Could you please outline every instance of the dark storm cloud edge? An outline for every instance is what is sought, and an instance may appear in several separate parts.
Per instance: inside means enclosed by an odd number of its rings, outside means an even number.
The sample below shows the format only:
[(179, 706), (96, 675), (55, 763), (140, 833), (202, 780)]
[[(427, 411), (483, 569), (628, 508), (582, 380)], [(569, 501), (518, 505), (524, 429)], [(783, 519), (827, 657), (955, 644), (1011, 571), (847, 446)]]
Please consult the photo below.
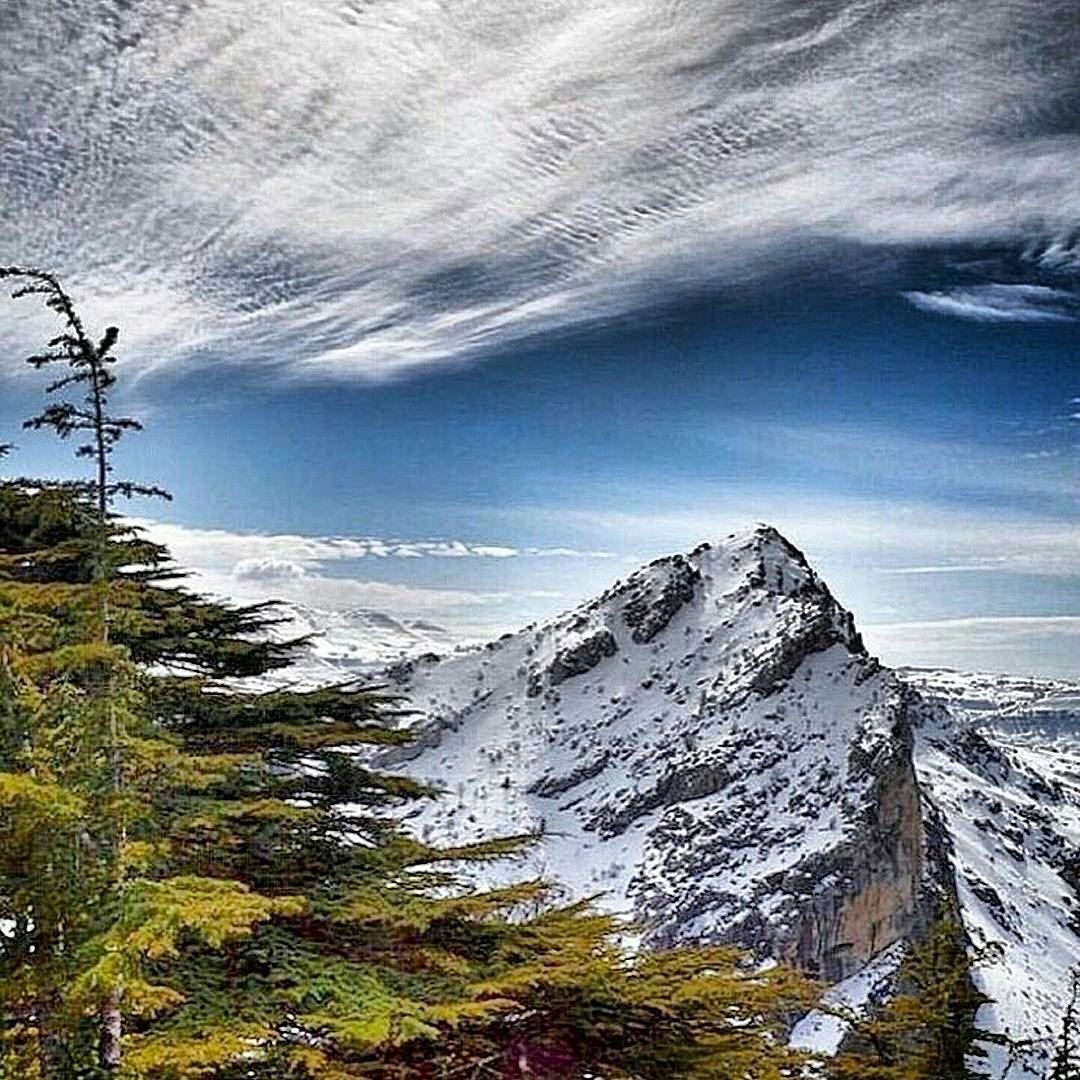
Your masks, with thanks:
[[(129, 356), (148, 372), (227, 359), (268, 365), (302, 377), (385, 377), (466, 356), (532, 332), (622, 312), (706, 283), (721, 287), (791, 273), (812, 251), (991, 243), (1015, 245), (1045, 287), (1067, 288), (1080, 263), (1074, 230), (1080, 219), (1079, 138), (1068, 125), (1080, 95), (1074, 60), (1080, 40), (1071, 2), (789, 2), (604, 0), (600, 3), (400, 0), (369, 4), (304, 0), (256, 14), (246, 1), (102, 3), (83, 19), (39, 5), (10, 5), (0, 14), (6, 54), (0, 72), (0, 254), (47, 265), (70, 276), (92, 314), (124, 322)], [(958, 297), (948, 288), (919, 292), (929, 309)]]

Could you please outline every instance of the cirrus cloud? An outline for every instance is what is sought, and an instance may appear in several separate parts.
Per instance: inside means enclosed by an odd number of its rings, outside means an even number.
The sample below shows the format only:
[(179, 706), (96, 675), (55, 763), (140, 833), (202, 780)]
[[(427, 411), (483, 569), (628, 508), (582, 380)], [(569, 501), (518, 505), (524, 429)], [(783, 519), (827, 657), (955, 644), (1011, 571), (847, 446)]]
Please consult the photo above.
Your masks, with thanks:
[(979, 286), (959, 287), (947, 290), (930, 292), (909, 291), (903, 294), (908, 301), (921, 310), (931, 313), (985, 322), (1075, 322), (1080, 314), (1080, 298), (1068, 291), (1041, 285), (993, 283)]
[[(1040, 264), (1056, 271), (1077, 267), (1074, 225), (1080, 217), (1077, 135), (1068, 126), (1080, 32), (1071, 1), (919, 0), (887, 4), (862, 0), (705, 0), (692, 4), (634, 0), (508, 0), (351, 2), (310, 0), (260, 7), (244, 0), (197, 4), (100, 0), (90, 18), (76, 5), (7, 4), (0, 13), (7, 63), (0, 70), (0, 249), (6, 259), (46, 263), (69, 277), (91, 318), (120, 322), (130, 361), (145, 373), (238, 363), (305, 378), (385, 379), (472, 356), (526, 334), (630, 310), (702, 285), (733, 286), (791, 272), (809, 260), (835, 266), (837, 252), (874, 249), (886, 262), (899, 247), (989, 241), (1041, 248)], [(927, 302), (973, 304), (948, 293)]]

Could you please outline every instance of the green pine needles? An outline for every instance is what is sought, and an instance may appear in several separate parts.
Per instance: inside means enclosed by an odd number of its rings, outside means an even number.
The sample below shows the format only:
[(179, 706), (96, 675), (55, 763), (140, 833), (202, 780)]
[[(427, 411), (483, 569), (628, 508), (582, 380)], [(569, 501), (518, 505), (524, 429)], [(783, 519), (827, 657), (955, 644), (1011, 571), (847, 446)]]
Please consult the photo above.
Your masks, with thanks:
[(521, 836), (446, 851), (420, 842), (398, 826), (400, 808), (440, 793), (371, 768), (371, 750), (408, 739), (397, 723), (399, 704), (378, 689), (350, 682), (311, 690), (265, 688), (304, 642), (270, 642), (273, 606), (231, 607), (188, 592), (167, 553), (114, 516), (114, 497), (163, 493), (115, 476), (113, 451), (138, 421), (111, 415), (117, 330), (92, 339), (56, 278), (42, 271), (6, 267), (0, 274), (23, 282), (16, 294), (41, 296), (64, 328), (31, 363), (68, 367), (49, 393), (81, 387), (84, 400), (53, 403), (28, 425), (79, 438), (94, 475), (77, 482), (0, 481), (0, 1080), (635, 1080), (780, 1080), (800, 1075), (802, 1058), (785, 1047), (789, 1023), (814, 1000), (813, 986), (784, 967), (760, 969), (735, 950), (711, 947), (632, 956), (619, 944), (625, 927), (586, 903), (559, 907), (541, 881), (485, 892), (464, 887), (455, 869), (465, 861), (504, 858), (532, 840)]
[[(4, 634), (0, 798), (4, 805), (0, 901), (0, 994), (3, 1053), (14, 1075), (44, 1078), (107, 1075), (148, 1078), (550, 1077), (778, 1077), (794, 1059), (782, 1045), (787, 1019), (810, 1000), (808, 984), (783, 968), (757, 974), (731, 949), (691, 950), (632, 959), (617, 945), (619, 925), (585, 905), (556, 908), (540, 882), (481, 894), (459, 886), (453, 868), (463, 860), (499, 858), (530, 840), (522, 837), (452, 851), (435, 849), (403, 834), (389, 811), (410, 800), (438, 797), (414, 782), (369, 770), (360, 749), (400, 742), (393, 700), (351, 683), (314, 690), (243, 690), (244, 676), (271, 672), (285, 657), (248, 636), (268, 612), (221, 607), (177, 588), (161, 549), (142, 547), (117, 522), (110, 523), (110, 564), (137, 550), (145, 563), (115, 570), (109, 587), (114, 639), (106, 646), (96, 641), (93, 566), (78, 563), (79, 538), (94, 529), (93, 508), (77, 493), (7, 484), (0, 489), (6, 527), (0, 559), (0, 625)], [(121, 1061), (109, 1066), (99, 1054), (105, 1004), (118, 999), (122, 1007)], [(123, 718), (123, 787), (113, 790), (108, 709)], [(110, 671), (108, 702), (99, 693), (102, 667)]]

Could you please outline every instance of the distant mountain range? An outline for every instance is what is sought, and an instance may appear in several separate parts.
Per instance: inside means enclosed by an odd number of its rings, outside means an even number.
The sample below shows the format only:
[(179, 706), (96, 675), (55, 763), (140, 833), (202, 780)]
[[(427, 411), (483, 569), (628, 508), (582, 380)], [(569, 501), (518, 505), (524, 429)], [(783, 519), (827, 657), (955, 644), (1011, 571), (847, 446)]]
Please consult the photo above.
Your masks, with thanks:
[(285, 621), (273, 629), (274, 636), (281, 639), (310, 636), (310, 641), (294, 665), (287, 672), (289, 680), (305, 684), (318, 684), (343, 678), (375, 673), (394, 661), (424, 653), (445, 653), (455, 649), (456, 641), (446, 629), (422, 620), (399, 619), (381, 612), (365, 609), (331, 611), (289, 602), (279, 602), (276, 614)]

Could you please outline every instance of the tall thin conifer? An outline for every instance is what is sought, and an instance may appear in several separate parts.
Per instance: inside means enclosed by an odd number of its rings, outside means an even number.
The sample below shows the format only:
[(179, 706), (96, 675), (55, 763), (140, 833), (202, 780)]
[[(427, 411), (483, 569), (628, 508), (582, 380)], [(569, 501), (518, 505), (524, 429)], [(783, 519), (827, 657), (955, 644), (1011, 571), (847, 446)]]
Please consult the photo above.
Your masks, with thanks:
[[(0, 266), (0, 279), (20, 280), (11, 297), (40, 297), (45, 306), (61, 318), (62, 331), (48, 341), (47, 350), (27, 357), (27, 363), (37, 369), (61, 366), (67, 371), (45, 386), (46, 395), (60, 395), (75, 387), (85, 391), (81, 402), (61, 397), (23, 424), (27, 429), (51, 429), (60, 439), (79, 438), (75, 456), (92, 461), (93, 479), (74, 485), (88, 496), (95, 510), (94, 567), (98, 614), (97, 639), (104, 648), (110, 644), (110, 568), (107, 556), (111, 507), (116, 495), (172, 498), (163, 488), (114, 478), (113, 451), (124, 434), (143, 428), (138, 419), (109, 412), (109, 395), (116, 382), (114, 349), (120, 335), (117, 326), (108, 326), (97, 341), (90, 335), (70, 296), (53, 273), (34, 267)], [(114, 794), (119, 801), (123, 797), (124, 777), (122, 713), (115, 708), (111, 666), (103, 667), (104, 682), (100, 688), (108, 715), (109, 767)], [(101, 1020), (100, 1059), (102, 1067), (113, 1072), (120, 1066), (123, 1020), (120, 989), (113, 991), (103, 1005)], [(123, 853), (125, 830), (123, 819), (118, 819), (112, 854), (117, 892), (122, 893), (124, 886)]]

